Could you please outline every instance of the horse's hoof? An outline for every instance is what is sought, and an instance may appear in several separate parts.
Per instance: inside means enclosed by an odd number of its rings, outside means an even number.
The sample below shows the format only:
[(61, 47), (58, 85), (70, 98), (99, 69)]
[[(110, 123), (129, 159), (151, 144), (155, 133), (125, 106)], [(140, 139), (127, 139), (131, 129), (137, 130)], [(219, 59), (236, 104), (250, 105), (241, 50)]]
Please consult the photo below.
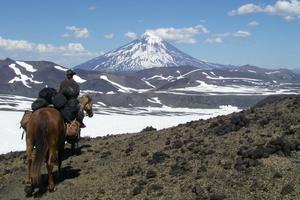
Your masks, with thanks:
[(48, 190), (49, 192), (53, 192), (56, 191), (56, 187), (54, 186), (48, 186)]
[(32, 194), (34, 191), (34, 190), (33, 186), (30, 185), (26, 185), (28, 186), (25, 186), (24, 190), (27, 196), (32, 196)]

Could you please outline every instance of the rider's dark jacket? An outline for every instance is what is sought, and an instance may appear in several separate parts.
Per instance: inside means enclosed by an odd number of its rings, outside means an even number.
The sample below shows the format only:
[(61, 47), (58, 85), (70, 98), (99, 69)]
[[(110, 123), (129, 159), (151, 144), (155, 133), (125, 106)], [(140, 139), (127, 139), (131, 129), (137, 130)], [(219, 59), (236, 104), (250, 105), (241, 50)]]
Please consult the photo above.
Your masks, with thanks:
[(73, 94), (72, 98), (77, 98), (79, 95), (80, 91), (78, 83), (72, 78), (70, 79), (65, 79), (65, 80), (61, 82), (59, 90), (60, 93), (63, 93), (63, 90), (66, 88), (71, 87), (73, 90), (74, 91)]

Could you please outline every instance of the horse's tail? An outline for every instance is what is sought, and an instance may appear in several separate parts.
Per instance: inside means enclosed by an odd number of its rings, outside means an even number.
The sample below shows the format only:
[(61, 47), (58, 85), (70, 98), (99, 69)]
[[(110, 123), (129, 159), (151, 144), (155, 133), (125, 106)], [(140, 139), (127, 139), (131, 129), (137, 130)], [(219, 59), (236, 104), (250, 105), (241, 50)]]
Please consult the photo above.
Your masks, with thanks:
[(48, 131), (47, 122), (47, 118), (42, 118), (39, 123), (36, 129), (35, 145), (36, 147), (35, 157), (32, 164), (31, 173), (33, 183), (37, 183), (39, 182), (39, 178), (41, 174), (41, 167), (45, 158), (46, 154), (48, 150), (47, 135)]

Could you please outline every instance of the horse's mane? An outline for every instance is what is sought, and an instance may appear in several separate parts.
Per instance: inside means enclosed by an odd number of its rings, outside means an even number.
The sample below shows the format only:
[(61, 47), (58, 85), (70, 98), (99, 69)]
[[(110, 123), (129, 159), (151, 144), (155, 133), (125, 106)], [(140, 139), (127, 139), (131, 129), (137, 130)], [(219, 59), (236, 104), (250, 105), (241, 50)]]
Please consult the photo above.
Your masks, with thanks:
[(85, 99), (87, 99), (87, 102), (85, 103), (88, 103), (92, 101), (92, 99), (90, 95), (84, 95), (78, 98), (80, 99), (78, 100), (83, 101)]

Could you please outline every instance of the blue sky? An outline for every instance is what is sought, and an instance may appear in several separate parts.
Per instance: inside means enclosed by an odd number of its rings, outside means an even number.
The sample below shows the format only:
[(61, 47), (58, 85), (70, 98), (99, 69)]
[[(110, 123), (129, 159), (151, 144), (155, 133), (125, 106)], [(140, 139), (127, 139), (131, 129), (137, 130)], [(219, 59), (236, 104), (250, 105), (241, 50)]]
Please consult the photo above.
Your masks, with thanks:
[(5, 0), (1, 2), (0, 23), (0, 59), (10, 57), (14, 59), (35, 60), (49, 60), (67, 67), (71, 67), (127, 43), (143, 34), (146, 30), (150, 30), (170, 42), (181, 50), (199, 59), (217, 63), (238, 65), (249, 64), (272, 68), (300, 68), (300, 0), (270, 0), (266, 1), (244, 0), (187, 0), (183, 1), (167, 0), (75, 0), (50, 0), (46, 1), (34, 0), (21, 1), (13, 0)]

